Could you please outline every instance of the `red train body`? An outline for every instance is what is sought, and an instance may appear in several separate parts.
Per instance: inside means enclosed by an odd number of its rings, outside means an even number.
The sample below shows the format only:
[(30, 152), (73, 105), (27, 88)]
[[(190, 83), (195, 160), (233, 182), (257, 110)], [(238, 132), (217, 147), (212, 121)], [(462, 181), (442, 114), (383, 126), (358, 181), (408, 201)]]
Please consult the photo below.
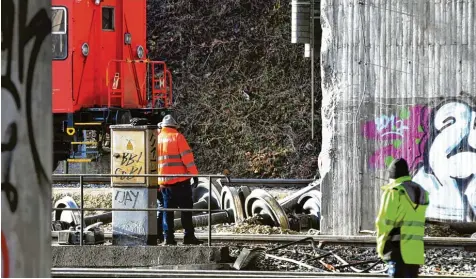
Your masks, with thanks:
[[(100, 150), (109, 125), (128, 123), (132, 117), (146, 117), (153, 125), (169, 112), (172, 101), (172, 85), (170, 73), (164, 62), (148, 61), (146, 53), (146, 0), (52, 0), (52, 17), (53, 85), (52, 96), (55, 131), (54, 157), (56, 162), (67, 159), (78, 162), (91, 160), (84, 156), (86, 130), (95, 130)], [(77, 154), (81, 148), (83, 156), (78, 161)]]

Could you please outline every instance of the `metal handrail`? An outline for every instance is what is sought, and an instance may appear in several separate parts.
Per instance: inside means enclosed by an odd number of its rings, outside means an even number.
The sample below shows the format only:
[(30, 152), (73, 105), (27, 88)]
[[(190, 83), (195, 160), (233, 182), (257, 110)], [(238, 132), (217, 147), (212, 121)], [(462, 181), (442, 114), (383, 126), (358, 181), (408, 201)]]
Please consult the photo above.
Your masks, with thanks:
[[(251, 178), (237, 178), (227, 177), (220, 183), (223, 185), (262, 185), (279, 187), (300, 186), (306, 186), (318, 179), (273, 179)], [(55, 174), (52, 179), (54, 183), (63, 182), (77, 182), (79, 179), (79, 174)], [(111, 181), (105, 176), (99, 176), (95, 177), (85, 177), (82, 182), (93, 183), (105, 183)]]
[[(80, 246), (83, 246), (83, 229), (84, 211), (99, 211), (97, 210), (106, 211), (165, 211), (163, 212), (172, 211), (185, 212), (204, 211), (208, 212), (208, 246), (211, 246), (211, 237), (212, 239), (211, 226), (212, 212), (219, 212), (224, 210), (211, 210), (211, 199), (212, 195), (208, 195), (208, 209), (200, 209), (172, 208), (168, 209), (162, 208), (126, 209), (116, 209), (112, 208), (108, 209), (100, 208), (84, 208), (84, 183), (83, 178), (86, 177), (153, 177), (160, 177), (203, 177), (208, 178), (208, 187), (209, 193), (212, 193), (212, 184), (211, 182), (212, 178), (228, 178), (223, 175), (212, 175), (208, 174), (204, 175), (178, 174), (53, 174), (53, 177), (79, 177), (80, 193), (80, 209), (62, 208), (51, 208), (54, 210), (80, 211)], [(156, 186), (146, 187), (147, 188), (159, 188), (160, 184)]]

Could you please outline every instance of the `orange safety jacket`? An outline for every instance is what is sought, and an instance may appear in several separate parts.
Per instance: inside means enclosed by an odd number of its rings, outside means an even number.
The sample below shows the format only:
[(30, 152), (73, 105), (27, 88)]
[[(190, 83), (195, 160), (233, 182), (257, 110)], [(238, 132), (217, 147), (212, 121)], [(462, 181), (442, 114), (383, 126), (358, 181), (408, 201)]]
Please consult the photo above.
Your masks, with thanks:
[[(194, 162), (194, 157), (191, 149), (184, 136), (175, 129), (170, 127), (163, 127), (160, 131), (157, 140), (157, 153), (158, 174), (193, 174), (195, 175), (199, 173)], [(191, 177), (158, 177), (158, 184), (163, 187), (167, 187), (173, 184), (184, 181), (189, 180)]]

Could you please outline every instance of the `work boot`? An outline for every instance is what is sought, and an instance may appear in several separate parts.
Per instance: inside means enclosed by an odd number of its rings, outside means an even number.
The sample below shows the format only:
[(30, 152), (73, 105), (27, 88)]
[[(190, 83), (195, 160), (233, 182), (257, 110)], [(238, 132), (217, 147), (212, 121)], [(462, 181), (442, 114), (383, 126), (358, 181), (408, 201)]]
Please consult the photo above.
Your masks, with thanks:
[(173, 239), (169, 239), (165, 238), (165, 240), (162, 245), (163, 246), (173, 246), (177, 245), (177, 242)]
[(186, 245), (198, 245), (203, 244), (203, 241), (198, 240), (194, 235), (193, 235), (189, 237), (185, 236), (184, 239), (183, 244)]
[(157, 242), (158, 243), (160, 244), (164, 242), (164, 237), (158, 237)]

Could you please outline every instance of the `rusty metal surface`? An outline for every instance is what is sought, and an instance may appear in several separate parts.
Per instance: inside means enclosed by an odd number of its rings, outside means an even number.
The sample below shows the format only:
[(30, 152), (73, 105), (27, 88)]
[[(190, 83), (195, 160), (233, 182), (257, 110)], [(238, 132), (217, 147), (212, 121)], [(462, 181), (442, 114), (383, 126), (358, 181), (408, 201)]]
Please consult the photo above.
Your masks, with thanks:
[(256, 215), (265, 216), (269, 217), (274, 223), (283, 229), (289, 229), (290, 225), (289, 224), (288, 218), (285, 212), (278, 202), (267, 192), (261, 189), (254, 189), (251, 193), (246, 199), (245, 204), (246, 215), (249, 217)]
[(233, 187), (224, 186), (221, 193), (221, 201), (222, 209), (229, 210), (233, 213), (233, 219), (234, 223), (239, 223), (245, 220), (245, 216), (244, 207), (245, 200), (240, 196), (237, 189)]

